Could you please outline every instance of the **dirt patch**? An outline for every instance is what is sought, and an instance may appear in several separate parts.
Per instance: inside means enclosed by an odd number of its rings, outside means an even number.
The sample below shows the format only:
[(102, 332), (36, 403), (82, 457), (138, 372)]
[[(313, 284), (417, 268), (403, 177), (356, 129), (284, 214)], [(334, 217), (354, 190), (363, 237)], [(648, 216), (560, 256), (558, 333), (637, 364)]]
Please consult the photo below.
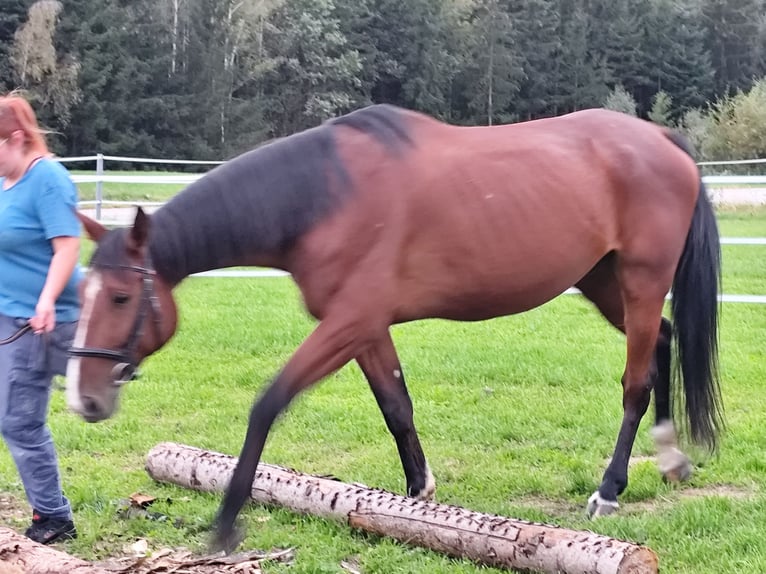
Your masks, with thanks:
[(736, 188), (732, 187), (717, 187), (709, 186), (709, 194), (713, 203), (720, 205), (766, 205), (766, 189), (753, 187)]
[(681, 498), (694, 498), (715, 496), (735, 499), (739, 500), (751, 498), (754, 494), (754, 491), (741, 487), (725, 485), (711, 485), (706, 487), (692, 488), (687, 488), (678, 490), (677, 495)]
[[(755, 491), (742, 487), (723, 484), (718, 484), (705, 487), (681, 487), (653, 498), (639, 501), (620, 501), (619, 513), (623, 515), (656, 512), (682, 500), (710, 497), (722, 497), (737, 500), (745, 500), (755, 495)], [(575, 502), (559, 499), (553, 499), (533, 495), (514, 500), (513, 503), (519, 506), (540, 511), (554, 518), (570, 517), (575, 515), (582, 516), (585, 512), (585, 501)], [(646, 458), (651, 460), (651, 456)]]
[(536, 510), (544, 513), (553, 517), (560, 517), (569, 516), (577, 514), (584, 515), (585, 510), (584, 501), (582, 504), (559, 499), (553, 499), (540, 496), (530, 495), (512, 501), (515, 505)]
[(0, 493), (0, 515), (3, 524), (16, 529), (21, 525), (25, 525), (31, 518), (31, 511), (26, 502), (6, 493)]
[(622, 505), (620, 511), (626, 514), (633, 514), (651, 512), (655, 512), (682, 500), (688, 500), (709, 497), (723, 497), (738, 500), (742, 500), (747, 499), (754, 495), (754, 492), (741, 487), (737, 487), (732, 485), (711, 485), (706, 487), (684, 488), (680, 488), (668, 493), (664, 493), (656, 498), (632, 502), (627, 502)]

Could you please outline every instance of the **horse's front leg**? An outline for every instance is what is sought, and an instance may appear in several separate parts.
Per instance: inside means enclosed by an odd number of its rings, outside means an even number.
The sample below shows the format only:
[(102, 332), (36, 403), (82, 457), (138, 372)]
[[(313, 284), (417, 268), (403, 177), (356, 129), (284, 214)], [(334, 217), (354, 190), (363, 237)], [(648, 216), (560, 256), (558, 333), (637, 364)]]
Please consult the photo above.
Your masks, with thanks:
[(241, 542), (241, 536), (235, 527), (235, 520), (245, 502), (249, 500), (253, 482), (268, 433), (276, 418), (299, 392), (342, 366), (355, 357), (371, 338), (366, 329), (364, 320), (357, 320), (348, 313), (338, 313), (323, 320), (288, 361), (283, 369), (252, 407), (245, 439), (239, 458), (224, 496), (215, 524), (215, 530), (211, 544), (214, 549), (230, 552)]
[(627, 359), (625, 372), (622, 378), (624, 415), (612, 458), (604, 474), (601, 485), (588, 501), (587, 511), (589, 516), (599, 516), (613, 513), (619, 506), (617, 500), (618, 495), (622, 493), (628, 484), (628, 465), (639, 424), (649, 405), (652, 387), (656, 374), (653, 358), (660, 325), (663, 298), (658, 296), (657, 300), (633, 299), (628, 295), (627, 299), (630, 303), (626, 308)]
[(426, 461), (414, 424), (412, 403), (407, 390), (403, 373), (390, 335), (388, 331), (379, 339), (363, 353), (357, 357), (357, 361), (365, 375), (391, 433), (395, 440), (405, 475), (408, 495), (424, 499), (431, 499), (435, 491), (435, 481)]

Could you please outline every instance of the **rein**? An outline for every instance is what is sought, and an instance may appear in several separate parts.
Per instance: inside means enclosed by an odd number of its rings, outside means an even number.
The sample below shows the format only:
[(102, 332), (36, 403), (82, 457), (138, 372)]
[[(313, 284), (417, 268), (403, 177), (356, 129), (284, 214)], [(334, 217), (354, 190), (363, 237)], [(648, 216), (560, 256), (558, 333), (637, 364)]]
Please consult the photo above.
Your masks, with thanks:
[(160, 338), (161, 311), (159, 301), (154, 289), (154, 280), (157, 272), (147, 263), (147, 267), (119, 264), (100, 266), (105, 268), (125, 270), (141, 274), (143, 287), (138, 312), (126, 342), (116, 350), (96, 347), (72, 347), (69, 351), (70, 356), (77, 357), (98, 358), (115, 361), (117, 363), (112, 370), (114, 384), (120, 386), (137, 378), (138, 361), (134, 355), (143, 332), (145, 320), (149, 314), (153, 315), (153, 322), (156, 335)]
[(20, 338), (28, 331), (32, 329), (31, 325), (28, 322), (14, 333), (5, 339), (0, 340), (0, 346), (5, 345), (12, 343)]

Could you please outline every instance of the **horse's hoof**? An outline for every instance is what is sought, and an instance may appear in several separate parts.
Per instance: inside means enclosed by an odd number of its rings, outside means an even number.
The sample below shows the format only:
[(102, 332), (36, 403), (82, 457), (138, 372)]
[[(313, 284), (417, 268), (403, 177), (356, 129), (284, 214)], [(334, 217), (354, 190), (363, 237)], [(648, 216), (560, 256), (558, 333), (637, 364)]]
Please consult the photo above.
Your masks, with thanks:
[(416, 498), (420, 500), (430, 501), (434, 499), (435, 492), (436, 486), (435, 480), (432, 473), (426, 464), (426, 479), (424, 488), (417, 493), (411, 494)]
[(587, 516), (590, 518), (594, 518), (602, 516), (606, 516), (615, 513), (619, 508), (619, 503), (616, 501), (610, 501), (602, 498), (597, 490), (588, 500), (587, 511)]
[(687, 456), (682, 452), (676, 448), (671, 448), (661, 452), (658, 456), (658, 468), (663, 477), (663, 480), (667, 482), (680, 482), (688, 480), (691, 476), (693, 472), (693, 467)]
[(209, 546), (211, 552), (216, 553), (223, 552), (227, 555), (231, 554), (244, 539), (244, 530), (240, 528), (234, 527), (225, 528), (217, 527), (212, 536)]

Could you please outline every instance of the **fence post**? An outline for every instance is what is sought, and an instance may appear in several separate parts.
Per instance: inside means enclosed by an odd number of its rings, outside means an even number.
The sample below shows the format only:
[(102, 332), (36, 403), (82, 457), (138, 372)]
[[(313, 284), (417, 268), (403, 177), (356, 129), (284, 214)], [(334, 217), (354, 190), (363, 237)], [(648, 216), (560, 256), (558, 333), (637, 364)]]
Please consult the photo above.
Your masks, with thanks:
[(102, 178), (104, 173), (103, 164), (104, 166), (103, 154), (98, 153), (96, 159), (96, 170), (97, 176), (95, 196), (96, 202), (96, 206), (95, 213), (97, 221), (101, 219), (101, 212), (103, 197), (103, 185)]

